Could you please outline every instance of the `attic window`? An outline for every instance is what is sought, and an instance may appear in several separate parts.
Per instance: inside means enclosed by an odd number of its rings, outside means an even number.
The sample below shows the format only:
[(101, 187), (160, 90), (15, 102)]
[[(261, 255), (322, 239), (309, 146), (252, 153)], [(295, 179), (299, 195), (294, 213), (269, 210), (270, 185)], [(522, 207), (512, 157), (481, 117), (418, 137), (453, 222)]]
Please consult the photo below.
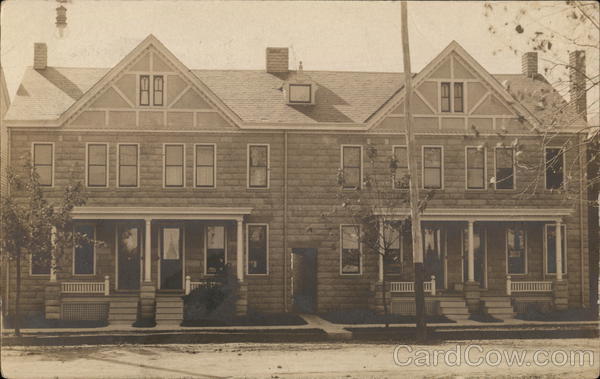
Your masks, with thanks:
[(289, 84), (289, 103), (296, 104), (296, 103), (303, 104), (308, 104), (312, 103), (312, 91), (311, 84)]
[(140, 75), (139, 80), (139, 104), (142, 106), (164, 106), (164, 77), (161, 75)]

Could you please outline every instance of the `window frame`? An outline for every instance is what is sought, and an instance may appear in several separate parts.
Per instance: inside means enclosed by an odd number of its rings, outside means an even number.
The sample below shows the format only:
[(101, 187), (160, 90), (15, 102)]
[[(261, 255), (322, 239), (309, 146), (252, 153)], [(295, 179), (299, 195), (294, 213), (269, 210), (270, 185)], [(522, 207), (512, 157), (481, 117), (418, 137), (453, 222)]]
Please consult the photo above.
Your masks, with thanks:
[[(313, 104), (312, 84), (300, 83), (290, 83), (288, 86), (288, 103), (291, 104)], [(307, 87), (309, 92), (309, 100), (307, 101), (295, 101), (291, 99), (291, 88), (293, 87)]]
[[(183, 143), (163, 143), (163, 189), (169, 189), (186, 188), (186, 145)], [(179, 167), (179, 165), (171, 165), (167, 166), (167, 146), (178, 146), (182, 147), (182, 162), (181, 166), (182, 174), (182, 185), (167, 185), (167, 167)]]
[[(544, 189), (547, 191), (557, 191), (566, 189), (566, 185), (565, 181), (566, 177), (566, 152), (564, 146), (546, 146), (543, 151), (544, 167)], [(562, 157), (562, 174), (561, 185), (557, 188), (548, 188), (548, 177), (547, 179), (548, 162), (546, 159), (547, 150), (559, 150)]]
[[(55, 142), (40, 142), (36, 141), (31, 143), (31, 159), (32, 165), (35, 169), (37, 166), (35, 160), (35, 145), (51, 145), (51, 162), (49, 166), (51, 167), (51, 176), (50, 180), (51, 184), (50, 185), (44, 184), (45, 185), (40, 184), (41, 187), (54, 187), (55, 181)], [(49, 165), (39, 165), (47, 167)], [(37, 168), (36, 171), (37, 173)]]
[[(502, 147), (496, 146), (494, 150), (494, 176), (495, 180), (494, 185), (494, 190), (499, 191), (515, 191), (517, 187), (516, 161), (516, 156), (514, 147)], [(513, 179), (512, 188), (497, 188), (498, 180), (498, 169), (497, 165), (498, 161), (498, 150), (501, 149), (512, 150), (512, 177)]]
[[(148, 107), (152, 106), (151, 101), (151, 92), (152, 94), (151, 87), (152, 83), (151, 79), (152, 75), (150, 74), (142, 74), (138, 75), (137, 85), (138, 93), (138, 105), (144, 107)], [(142, 92), (147, 92), (148, 94), (148, 103), (146, 104), (145, 105), (142, 101)], [(148, 80), (148, 89), (143, 91), (142, 86), (142, 79), (145, 78)]]
[[(217, 187), (217, 143), (199, 143), (194, 145), (194, 172), (193, 176), (194, 180), (193, 187), (201, 189), (209, 189)], [(207, 166), (198, 166), (197, 161), (197, 148), (201, 146), (213, 146), (213, 184), (210, 186), (198, 185), (197, 178), (197, 167), (209, 167)]]
[[(465, 190), (470, 191), (483, 191), (487, 190), (487, 183), (488, 185), (487, 179), (488, 175), (487, 170), (487, 148), (484, 146), (482, 151), (483, 155), (483, 187), (469, 187), (468, 177), (469, 167), (469, 163), (468, 156), (469, 149), (474, 149), (479, 152), (479, 146), (471, 146), (467, 145), (469, 146), (465, 146)], [(481, 168), (475, 168), (479, 170)]]
[[(245, 253), (246, 260), (245, 264), (246, 268), (246, 276), (256, 276), (260, 277), (261, 276), (266, 277), (264, 276), (269, 276), (270, 272), (269, 268), (270, 264), (269, 259), (269, 236), (270, 238), (269, 224), (265, 223), (246, 223), (246, 255)], [(257, 273), (251, 274), (249, 268), (249, 263), (250, 247), (249, 232), (250, 226), (266, 226), (266, 258), (265, 256), (266, 262), (266, 272), (258, 274)]]
[[(438, 92), (439, 93), (438, 100), (438, 113), (443, 114), (467, 114), (466, 110), (467, 106), (466, 102), (467, 98), (467, 87), (465, 84), (469, 80), (439, 79)], [(456, 84), (460, 84), (462, 88), (462, 110), (458, 111), (455, 110), (455, 88)], [(449, 100), (448, 99), (449, 106), (449, 110), (445, 111), (442, 107), (443, 99), (446, 97), (442, 97), (442, 88), (447, 83), (449, 88), (448, 90)]]
[(203, 275), (212, 277), (218, 274), (208, 273), (208, 231), (209, 227), (223, 227), (224, 231), (224, 242), (223, 240), (224, 248), (223, 246), (224, 254), (224, 269), (227, 264), (228, 246), (228, 240), (227, 225), (220, 223), (212, 223), (208, 224), (205, 224), (203, 230), (204, 228), (204, 270)]
[[(345, 175), (344, 156), (344, 150), (346, 147), (351, 148), (359, 148), (360, 159), (359, 164), (360, 164), (359, 169), (359, 181), (358, 186), (354, 187), (346, 187), (343, 182), (342, 189), (347, 191), (358, 190), (362, 189), (363, 178), (364, 162), (363, 145), (353, 144), (340, 144), (340, 165), (343, 175)], [(352, 167), (355, 168), (357, 167)]]
[[(96, 274), (97, 260), (97, 256), (96, 245), (92, 242), (93, 265), (93, 274), (77, 274), (75, 271), (76, 247), (77, 246), (73, 245), (72, 252), (72, 275), (79, 277), (88, 277), (95, 276)], [(94, 241), (96, 239), (97, 229), (96, 224), (89, 222), (77, 222), (73, 227), (74, 233), (77, 226), (92, 226), (94, 235), (93, 237)]]
[[(109, 158), (109, 154), (110, 144), (106, 142), (86, 142), (85, 171), (85, 179), (86, 187), (93, 188), (109, 188), (109, 164), (110, 166)], [(89, 185), (89, 169), (90, 165), (89, 161), (90, 155), (89, 156), (90, 150), (90, 145), (103, 145), (106, 147), (105, 162), (106, 176), (105, 181), (105, 185), (101, 186), (97, 185)]]
[[(504, 234), (505, 236), (505, 255), (506, 275), (528, 275), (528, 237), (527, 228), (513, 225), (507, 227)], [(520, 273), (513, 273), (509, 272), (509, 243), (508, 234), (510, 229), (521, 229), (523, 232), (525, 242), (523, 247), (524, 255), (524, 271)]]
[[(117, 171), (117, 188), (140, 188), (140, 147), (139, 143), (117, 143), (117, 157), (116, 161)], [(121, 165), (120, 164), (120, 156), (121, 146), (136, 146), (137, 157), (136, 166), (137, 171), (136, 176), (136, 186), (131, 186), (127, 185), (125, 186), (121, 185), (120, 170)], [(129, 167), (131, 166), (126, 166)]]
[[(340, 224), (339, 235), (339, 272), (340, 276), (362, 276), (363, 272), (363, 249), (361, 240), (360, 236), (361, 228), (360, 224)], [(343, 227), (355, 227), (358, 232), (358, 239), (359, 261), (359, 273), (343, 273), (343, 252), (344, 248), (343, 243)]]
[[(406, 154), (407, 164), (405, 169), (408, 171), (408, 166), (409, 162), (408, 151), (407, 145), (392, 145), (392, 156), (396, 158), (395, 150), (396, 152), (396, 148), (402, 148), (406, 149)], [(408, 183), (407, 187), (404, 188), (396, 186), (396, 173), (394, 173), (392, 181), (392, 189), (397, 190), (406, 191), (410, 190), (410, 183)], [(400, 170), (400, 167), (396, 168)]]
[[(422, 145), (421, 150), (422, 150), (421, 159), (421, 171), (422, 181), (421, 188), (425, 190), (444, 190), (445, 183), (444, 176), (445, 167), (444, 162), (444, 145)], [(426, 187), (425, 178), (425, 158), (424, 153), (426, 148), (440, 148), (440, 188), (430, 188)], [(433, 168), (432, 166), (427, 168)]]
[[(137, 106), (143, 107), (147, 109), (150, 108), (167, 108), (167, 101), (166, 97), (167, 91), (167, 82), (168, 72), (158, 72), (144, 71), (137, 74), (136, 88), (137, 94)], [(155, 95), (154, 82), (156, 77), (162, 77), (162, 104), (155, 104)], [(142, 77), (148, 77), (148, 104), (143, 104), (141, 100), (142, 100), (142, 90), (141, 83)]]
[[(548, 227), (556, 227), (556, 223), (544, 223), (543, 241), (544, 259), (543, 257), (544, 265), (544, 275), (552, 276), (556, 276), (556, 272), (552, 273), (548, 272), (548, 248), (547, 244), (548, 240)], [(567, 274), (568, 249), (567, 226), (565, 223), (561, 223), (562, 234), (561, 236), (564, 240), (564, 248), (562, 251), (564, 257), (562, 260), (563, 275)]]
[[(161, 107), (163, 107), (165, 103), (165, 97), (164, 99), (165, 90), (164, 92), (165, 86), (165, 76), (161, 74), (159, 75), (152, 75), (152, 106)], [(159, 90), (156, 89), (156, 80), (158, 79), (160, 78), (162, 88)], [(161, 103), (157, 105), (156, 99), (156, 95), (159, 91), (161, 95)]]
[[(270, 162), (270, 144), (248, 143), (247, 146), (247, 162), (246, 166), (247, 170), (247, 189), (254, 190), (266, 190), (270, 188), (270, 169), (271, 171)], [(256, 146), (263, 147), (267, 147), (267, 155), (266, 176), (266, 186), (251, 186), (250, 154), (251, 148)]]

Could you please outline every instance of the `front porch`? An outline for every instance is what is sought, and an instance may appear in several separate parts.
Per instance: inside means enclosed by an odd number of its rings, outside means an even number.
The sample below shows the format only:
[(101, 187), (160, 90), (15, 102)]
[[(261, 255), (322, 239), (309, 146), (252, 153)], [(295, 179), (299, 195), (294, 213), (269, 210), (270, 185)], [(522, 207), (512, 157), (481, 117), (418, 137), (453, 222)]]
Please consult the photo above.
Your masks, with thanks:
[[(51, 270), (48, 284), (45, 290), (45, 314), (47, 319), (78, 320), (107, 320), (112, 324), (132, 324), (137, 321), (142, 323), (179, 324), (183, 318), (183, 302), (182, 297), (193, 290), (228, 274), (237, 281), (235, 313), (241, 315), (247, 313), (247, 289), (245, 280), (244, 247), (244, 217), (251, 213), (251, 208), (120, 208), (82, 207), (73, 211), (75, 229), (97, 243), (75, 247), (64, 255), (64, 261)], [(251, 265), (261, 264), (253, 260)]]
[[(475, 314), (483, 314), (502, 319), (511, 318), (517, 313), (523, 313), (534, 307), (542, 311), (563, 310), (568, 307), (568, 280), (566, 267), (568, 254), (565, 218), (572, 212), (568, 209), (548, 210), (432, 210), (424, 212), (422, 224), (424, 264), (426, 278), (424, 284), (427, 314), (444, 315), (457, 320), (467, 318)], [(382, 312), (384, 296), (390, 312), (406, 315), (415, 314), (414, 295), (414, 269), (410, 231), (404, 231), (397, 247), (400, 263), (380, 252), (378, 281), (372, 286), (373, 299), (371, 303), (375, 311)], [(381, 212), (380, 229), (385, 229), (388, 222), (399, 219), (402, 215), (397, 212)], [(385, 297), (382, 292), (384, 282), (386, 286)], [(384, 238), (385, 233), (380, 233), (380, 238)]]

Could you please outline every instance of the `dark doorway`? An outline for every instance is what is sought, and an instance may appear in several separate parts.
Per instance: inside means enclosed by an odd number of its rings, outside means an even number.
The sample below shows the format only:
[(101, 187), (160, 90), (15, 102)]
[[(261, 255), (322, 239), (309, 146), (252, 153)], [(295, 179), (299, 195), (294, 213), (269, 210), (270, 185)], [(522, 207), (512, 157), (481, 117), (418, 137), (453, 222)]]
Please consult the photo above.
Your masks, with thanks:
[(141, 252), (141, 229), (139, 225), (132, 223), (117, 224), (117, 253), (118, 267), (117, 271), (118, 285), (118, 290), (138, 290), (140, 287), (140, 282), (141, 264), (140, 260)]
[(160, 289), (179, 290), (183, 288), (183, 229), (179, 226), (162, 226), (160, 229)]
[(317, 254), (317, 249), (313, 248), (292, 248), (293, 280), (293, 297), (294, 309), (298, 312), (313, 313), (316, 311), (317, 279), (317, 268), (316, 264)]

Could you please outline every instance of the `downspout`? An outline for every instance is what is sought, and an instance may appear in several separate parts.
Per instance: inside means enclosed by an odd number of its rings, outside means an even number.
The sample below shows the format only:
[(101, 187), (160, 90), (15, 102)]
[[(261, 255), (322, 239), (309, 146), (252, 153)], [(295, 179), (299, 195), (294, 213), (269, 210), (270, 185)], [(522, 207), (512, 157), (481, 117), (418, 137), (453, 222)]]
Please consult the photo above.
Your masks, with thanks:
[[(583, 173), (588, 171), (586, 169), (584, 172), (584, 164), (582, 154), (582, 145), (583, 143), (581, 135), (579, 135), (578, 142), (579, 165), (580, 169), (579, 197), (580, 197), (579, 207), (580, 227), (579, 226), (580, 234), (580, 296), (581, 304), (582, 308), (585, 307), (584, 290), (585, 279), (584, 274), (585, 265), (584, 264), (584, 227), (588, 227), (584, 224), (584, 217), (583, 213), (585, 208), (584, 205), (584, 198), (583, 189), (585, 185), (587, 188), (586, 178)], [(589, 270), (588, 275), (589, 277)]]
[(288, 312), (287, 282), (288, 278), (288, 272), (287, 259), (288, 255), (287, 246), (287, 213), (288, 215), (287, 206), (288, 184), (287, 174), (288, 168), (288, 132), (284, 130), (284, 175), (283, 198), (283, 250), (284, 254), (283, 265), (283, 291), (284, 311)]

